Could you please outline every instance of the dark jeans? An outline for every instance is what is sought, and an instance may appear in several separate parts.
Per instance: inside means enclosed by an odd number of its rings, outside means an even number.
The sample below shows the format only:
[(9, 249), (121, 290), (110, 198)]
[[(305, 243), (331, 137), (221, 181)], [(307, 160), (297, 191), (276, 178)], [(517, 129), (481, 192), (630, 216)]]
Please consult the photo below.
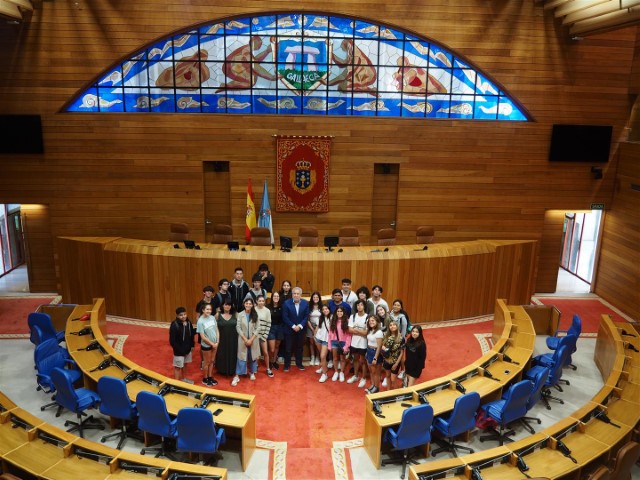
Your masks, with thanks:
[(285, 351), (285, 368), (290, 367), (292, 355), (295, 355), (296, 366), (303, 367), (302, 359), (305, 333), (304, 329), (299, 332), (294, 332), (284, 335)]

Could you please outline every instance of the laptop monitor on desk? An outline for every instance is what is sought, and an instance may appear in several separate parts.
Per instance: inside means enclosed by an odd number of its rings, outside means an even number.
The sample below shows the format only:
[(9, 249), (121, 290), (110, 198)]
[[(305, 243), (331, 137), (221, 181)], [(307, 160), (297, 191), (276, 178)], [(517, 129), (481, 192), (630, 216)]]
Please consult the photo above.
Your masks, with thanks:
[(339, 242), (339, 237), (335, 236), (325, 236), (324, 239), (324, 246), (329, 249), (333, 248), (337, 246)]

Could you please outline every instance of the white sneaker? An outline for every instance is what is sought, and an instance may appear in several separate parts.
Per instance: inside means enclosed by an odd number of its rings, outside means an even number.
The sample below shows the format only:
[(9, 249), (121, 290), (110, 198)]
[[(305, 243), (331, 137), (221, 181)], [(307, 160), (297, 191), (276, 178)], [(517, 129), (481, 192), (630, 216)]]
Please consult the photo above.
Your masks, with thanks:
[(333, 382), (337, 381), (339, 376), (339, 372), (337, 371), (333, 374), (332, 379)]
[(387, 378), (385, 378), (382, 383), (381, 386), (383, 387), (387, 387)]
[(316, 363), (313, 365), (318, 366), (320, 365), (320, 359), (316, 357), (315, 362)]
[(358, 388), (364, 388), (365, 384), (366, 386), (366, 381), (363, 377), (363, 379), (361, 379), (358, 385)]
[(311, 356), (309, 361), (309, 365), (313, 366), (315, 362), (315, 357), (313, 356)]
[(405, 376), (405, 371), (403, 370), (398, 374), (398, 378), (401, 379), (403, 379)]
[(253, 381), (257, 380), (256, 379), (256, 377), (254, 373), (252, 373), (251, 372), (250, 377), (249, 379)]
[(348, 379), (347, 382), (349, 384), (355, 383), (358, 379), (359, 378), (355, 375), (354, 375)]
[(334, 365), (333, 366), (333, 362), (334, 361), (330, 360), (327, 365), (328, 369), (332, 369)]
[(345, 380), (344, 373), (341, 371), (340, 370), (339, 376), (339, 380), (340, 382), (344, 382)]
[(316, 370), (316, 373), (319, 374), (323, 373), (323, 372), (322, 368), (320, 368)]
[(322, 383), (326, 382), (328, 378), (328, 377), (324, 372), (319, 379), (319, 382)]
[(235, 376), (232, 381), (231, 384), (231, 386), (237, 386), (240, 381), (240, 378), (237, 376)]

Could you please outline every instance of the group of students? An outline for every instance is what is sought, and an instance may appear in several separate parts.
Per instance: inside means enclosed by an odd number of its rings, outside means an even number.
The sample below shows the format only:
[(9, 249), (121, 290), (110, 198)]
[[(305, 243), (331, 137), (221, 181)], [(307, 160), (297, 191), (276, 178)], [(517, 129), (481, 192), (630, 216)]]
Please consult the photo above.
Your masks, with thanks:
[(209, 387), (219, 384), (213, 377), (214, 365), (218, 374), (232, 377), (231, 386), (239, 385), (241, 375), (255, 381), (259, 358), (262, 354), (268, 377), (274, 377), (282, 362), (283, 372), (289, 372), (293, 357), (298, 369), (305, 370), (302, 360), (303, 345), (308, 345), (312, 366), (318, 366), (319, 382), (344, 382), (364, 388), (370, 378), (370, 385), (365, 392), (374, 393), (385, 387), (389, 389), (413, 385), (422, 373), (426, 358), (426, 346), (420, 325), (412, 325), (400, 299), (393, 300), (391, 308), (382, 297), (383, 288), (376, 284), (370, 291), (364, 286), (353, 292), (350, 278), (342, 279), (342, 288), (333, 289), (330, 301), (323, 302), (321, 294), (315, 290), (308, 300), (302, 298), (302, 290), (287, 280), (282, 282), (280, 290), (274, 290), (275, 279), (266, 264), (261, 264), (251, 279), (251, 287), (244, 279), (244, 269), (236, 267), (232, 281), (223, 278), (218, 282), (218, 293), (210, 286), (204, 287), (202, 300), (196, 306), (197, 323), (194, 329), (184, 307), (176, 308), (176, 318), (170, 326), (170, 341), (174, 355), (173, 363), (175, 379), (185, 380), (185, 365), (191, 361), (197, 335), (202, 359), (203, 383)]

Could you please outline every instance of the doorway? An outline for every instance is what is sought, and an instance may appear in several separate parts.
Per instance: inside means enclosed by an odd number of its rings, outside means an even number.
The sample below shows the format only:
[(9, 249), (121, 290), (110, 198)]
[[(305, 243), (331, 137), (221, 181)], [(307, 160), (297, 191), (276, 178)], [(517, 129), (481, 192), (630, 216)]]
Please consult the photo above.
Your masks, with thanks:
[(209, 242), (213, 239), (214, 228), (216, 224), (224, 224), (231, 225), (230, 184), (230, 170), (228, 161), (203, 161), (203, 181), (205, 225), (205, 242)]
[(592, 284), (596, 261), (598, 243), (603, 216), (603, 210), (594, 210), (585, 212), (565, 212), (561, 245), (561, 254), (556, 291), (580, 293), (587, 293), (593, 291)]
[(396, 229), (397, 205), (399, 174), (399, 164), (381, 163), (375, 163), (374, 168), (372, 207), (370, 242), (373, 245), (377, 243), (377, 232), (383, 228), (391, 228)]

